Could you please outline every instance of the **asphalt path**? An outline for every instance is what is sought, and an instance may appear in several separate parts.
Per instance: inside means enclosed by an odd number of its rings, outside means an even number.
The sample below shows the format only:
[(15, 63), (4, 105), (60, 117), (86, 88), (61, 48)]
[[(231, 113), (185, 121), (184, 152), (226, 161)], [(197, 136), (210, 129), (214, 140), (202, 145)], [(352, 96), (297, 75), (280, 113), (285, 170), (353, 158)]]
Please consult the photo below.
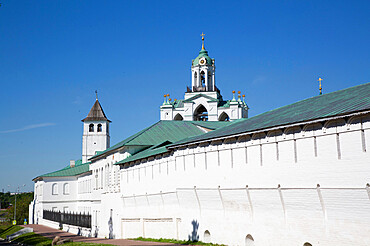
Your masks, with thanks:
[(21, 225), (24, 227), (29, 227), (33, 228), (34, 232), (35, 233), (48, 238), (53, 239), (58, 236), (62, 239), (70, 239), (74, 242), (98, 243), (103, 244), (121, 245), (130, 246), (161, 246), (159, 245), (168, 246), (173, 246), (176, 244), (153, 242), (122, 239), (110, 239), (90, 237), (86, 237), (80, 236), (60, 230), (55, 229), (41, 225), (30, 224), (32, 225)]

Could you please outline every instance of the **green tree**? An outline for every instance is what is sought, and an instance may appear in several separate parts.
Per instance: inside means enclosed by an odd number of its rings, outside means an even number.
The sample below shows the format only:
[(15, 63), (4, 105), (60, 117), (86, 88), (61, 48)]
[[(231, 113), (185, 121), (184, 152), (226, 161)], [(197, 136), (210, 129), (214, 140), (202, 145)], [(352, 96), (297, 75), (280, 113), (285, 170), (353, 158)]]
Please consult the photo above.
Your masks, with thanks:
[[(29, 212), (29, 205), (33, 199), (33, 192), (29, 192), (31, 193), (27, 193), (17, 194), (16, 214), (16, 218), (17, 224), (23, 224), (24, 219), (27, 219), (28, 222)], [(11, 222), (14, 218), (14, 212), (15, 204), (14, 199), (15, 201), (15, 195), (11, 196), (12, 206), (8, 208), (8, 214), (7, 219)]]

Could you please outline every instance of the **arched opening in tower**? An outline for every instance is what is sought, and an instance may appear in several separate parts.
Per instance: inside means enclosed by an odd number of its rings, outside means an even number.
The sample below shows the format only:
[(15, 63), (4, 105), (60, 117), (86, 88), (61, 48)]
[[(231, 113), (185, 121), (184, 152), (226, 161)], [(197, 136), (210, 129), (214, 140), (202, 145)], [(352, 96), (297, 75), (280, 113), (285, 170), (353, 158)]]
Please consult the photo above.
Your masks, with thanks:
[(174, 118), (174, 120), (181, 121), (183, 120), (183, 117), (179, 114), (177, 114)]
[(219, 121), (230, 121), (230, 119), (227, 113), (224, 112), (223, 111), (219, 117)]
[(205, 72), (203, 71), (202, 70), (200, 74), (201, 86), (205, 87)]
[(195, 111), (194, 112), (194, 121), (208, 121), (208, 112), (206, 108), (202, 105), (199, 105)]

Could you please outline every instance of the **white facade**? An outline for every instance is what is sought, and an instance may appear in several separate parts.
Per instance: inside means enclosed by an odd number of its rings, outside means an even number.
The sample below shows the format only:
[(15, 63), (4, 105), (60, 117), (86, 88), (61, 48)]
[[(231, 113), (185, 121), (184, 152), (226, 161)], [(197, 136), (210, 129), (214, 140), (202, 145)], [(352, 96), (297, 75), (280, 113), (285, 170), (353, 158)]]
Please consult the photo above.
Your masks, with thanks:
[[(123, 158), (125, 150), (111, 154), (91, 164), (91, 174), (73, 179), (46, 179), (35, 183), (36, 221), (50, 225), (54, 223), (42, 222), (39, 211), (43, 209), (64, 209), (91, 210), (93, 218), (93, 228), (89, 233), (100, 237), (129, 238), (141, 236), (159, 238), (175, 238), (187, 240), (195, 231), (200, 240), (233, 245), (251, 245), (252, 237), (256, 245), (302, 245), (306, 242), (316, 245), (368, 245), (370, 232), (370, 188), (367, 184), (370, 176), (370, 154), (366, 147), (370, 145), (370, 113), (351, 117), (347, 115), (340, 118), (266, 130), (262, 132), (246, 133), (238, 136), (186, 146), (174, 149), (172, 154), (143, 160), (135, 165), (125, 168), (112, 165)], [(81, 194), (76, 187), (88, 179), (87, 192)], [(70, 183), (69, 194), (64, 194), (61, 189), (65, 183)], [(57, 194), (53, 195), (52, 185), (58, 184)], [(109, 220), (113, 226), (109, 228)]]
[(82, 155), (82, 159), (83, 163), (87, 162), (89, 158), (95, 155), (97, 151), (102, 151), (110, 147), (109, 125), (109, 121), (85, 121), (83, 125), (82, 150), (83, 154)]

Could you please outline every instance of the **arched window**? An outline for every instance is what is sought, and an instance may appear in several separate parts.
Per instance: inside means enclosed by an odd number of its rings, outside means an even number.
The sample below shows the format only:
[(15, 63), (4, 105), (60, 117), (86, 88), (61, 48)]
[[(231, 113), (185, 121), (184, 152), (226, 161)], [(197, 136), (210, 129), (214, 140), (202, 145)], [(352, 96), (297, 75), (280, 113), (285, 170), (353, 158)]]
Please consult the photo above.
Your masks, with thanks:
[(208, 112), (206, 108), (202, 105), (199, 105), (195, 111), (194, 112), (194, 120), (197, 121), (208, 121)]
[(89, 127), (89, 132), (94, 132), (94, 124), (90, 124)]
[(197, 78), (197, 72), (195, 72), (194, 75), (194, 80), (198, 79)]
[(176, 117), (175, 115), (174, 120), (181, 121), (183, 120), (183, 118), (180, 114), (176, 114)]
[(100, 124), (98, 124), (97, 128), (97, 132), (102, 132), (102, 125)]
[(55, 182), (52, 186), (52, 195), (57, 195), (58, 193), (58, 186)]
[(203, 71), (201, 71), (200, 76), (201, 81), (201, 85), (203, 85), (204, 87), (205, 83), (205, 72)]
[(313, 245), (307, 242), (302, 245), (304, 246), (311, 246)]
[(69, 184), (67, 183), (66, 182), (63, 186), (63, 194), (68, 195), (69, 193)]
[(203, 239), (205, 243), (210, 243), (211, 241), (211, 235), (209, 231), (207, 229), (204, 233), (204, 239)]
[(248, 246), (254, 246), (254, 241), (253, 237), (249, 234), (248, 234), (245, 239), (245, 245)]
[(219, 118), (219, 121), (230, 121), (230, 119), (227, 113), (223, 112), (222, 112)]

